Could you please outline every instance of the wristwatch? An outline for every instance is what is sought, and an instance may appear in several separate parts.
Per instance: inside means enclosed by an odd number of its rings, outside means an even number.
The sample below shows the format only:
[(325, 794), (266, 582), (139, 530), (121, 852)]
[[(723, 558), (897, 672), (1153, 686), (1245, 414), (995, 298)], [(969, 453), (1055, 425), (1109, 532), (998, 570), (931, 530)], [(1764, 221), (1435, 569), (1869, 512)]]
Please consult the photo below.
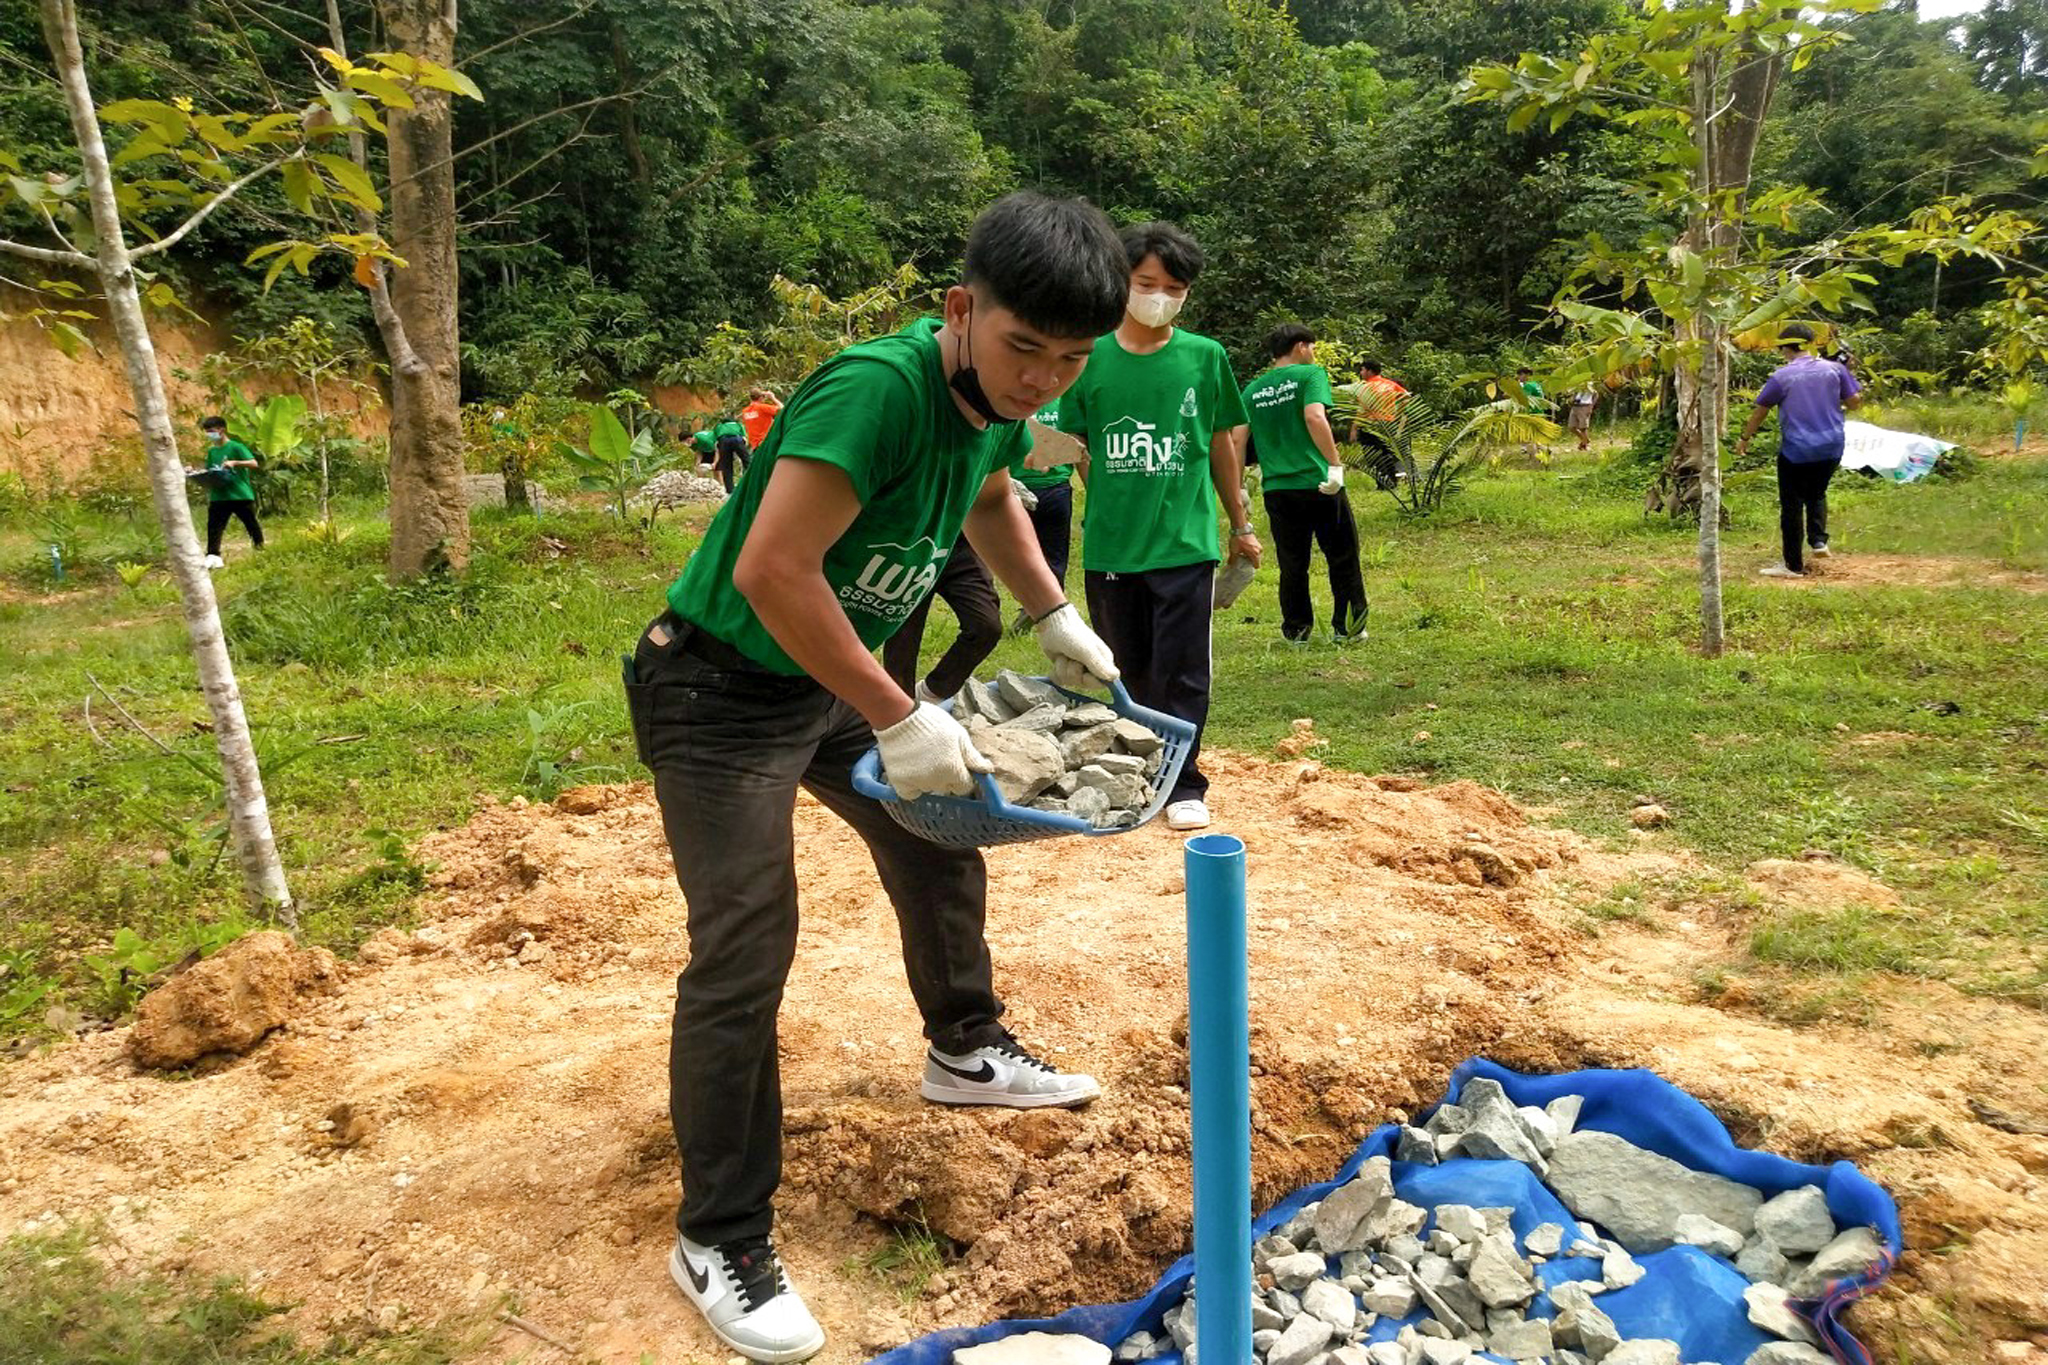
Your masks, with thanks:
[(1234, 526), (1230, 528), (1230, 534), (1232, 538), (1239, 538), (1255, 534), (1255, 527), (1248, 524), (1243, 526)]

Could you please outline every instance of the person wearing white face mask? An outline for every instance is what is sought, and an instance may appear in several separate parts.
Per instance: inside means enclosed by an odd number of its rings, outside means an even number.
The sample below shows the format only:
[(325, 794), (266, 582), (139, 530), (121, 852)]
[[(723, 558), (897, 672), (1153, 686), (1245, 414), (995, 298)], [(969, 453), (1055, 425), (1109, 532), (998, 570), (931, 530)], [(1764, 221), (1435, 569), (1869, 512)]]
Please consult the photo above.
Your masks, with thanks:
[[(1088, 492), (1083, 534), (1084, 585), (1092, 623), (1114, 652), (1130, 693), (1139, 703), (1195, 723), (1198, 734), (1167, 804), (1167, 823), (1176, 830), (1206, 827), (1208, 781), (1198, 765), (1200, 732), (1210, 704), (1212, 583), (1223, 552), (1257, 565), (1261, 551), (1242, 492), (1241, 436), (1248, 418), (1224, 348), (1215, 340), (1172, 326), (1205, 262), (1196, 241), (1171, 223), (1155, 222), (1129, 226), (1121, 235), (1132, 273), (1125, 317), (1115, 332), (1099, 341), (1084, 371), (1060, 402), (1059, 427), (1088, 447), (1083, 476)], [(1228, 524), (1227, 537), (1218, 526), (1219, 506)]]

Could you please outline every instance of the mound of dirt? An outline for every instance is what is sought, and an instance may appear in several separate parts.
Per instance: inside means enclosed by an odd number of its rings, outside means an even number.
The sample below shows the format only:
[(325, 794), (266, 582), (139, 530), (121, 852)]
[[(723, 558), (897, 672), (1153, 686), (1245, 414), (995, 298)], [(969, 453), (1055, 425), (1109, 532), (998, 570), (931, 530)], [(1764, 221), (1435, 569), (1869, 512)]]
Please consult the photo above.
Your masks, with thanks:
[(1750, 864), (1744, 875), (1754, 888), (1773, 899), (1806, 908), (1832, 909), (1853, 903), (1885, 908), (1898, 907), (1900, 899), (1895, 891), (1847, 864), (1817, 859), (1766, 859)]
[(300, 950), (284, 932), (265, 931), (247, 935), (211, 958), (193, 962), (143, 998), (128, 1036), (129, 1053), (139, 1066), (169, 1069), (185, 1066), (218, 1054), (244, 1054), (298, 1011), (303, 994), (332, 989), (338, 974), (338, 962), (326, 949)]
[[(359, 1318), (391, 1323), (487, 1309), (513, 1295), (522, 1317), (594, 1361), (723, 1362), (726, 1358), (668, 1284), (664, 1266), (677, 1190), (664, 1074), (673, 976), (686, 958), (682, 906), (648, 788), (579, 788), (550, 806), (496, 805), (417, 850), (438, 868), (416, 932), (374, 938), (341, 982), (243, 1062), (180, 1084), (134, 1070), (121, 1032), (85, 1037), (0, 1072), (0, 1231), (55, 1218), (105, 1216), (115, 1257), (249, 1275), (312, 1330)], [(1687, 924), (1683, 935), (1587, 937), (1575, 904), (1626, 878), (1669, 869), (1667, 852), (1606, 853), (1573, 835), (1535, 827), (1501, 794), (1467, 782), (1434, 788), (1222, 753), (1212, 759), (1219, 824), (1250, 845), (1255, 1200), (1262, 1204), (1331, 1172), (1371, 1127), (1437, 1097), (1457, 1060), (1479, 1053), (1525, 1068), (1652, 1065), (1733, 1117), (1749, 1137), (1802, 1157), (1854, 1156), (1899, 1190), (1929, 1249), (1906, 1266), (1921, 1294), (1883, 1296), (1863, 1318), (1922, 1359), (1951, 1360), (1934, 1307), (1970, 1294), (1980, 1343), (2019, 1335), (2037, 1301), (2024, 1268), (2048, 1264), (2048, 1222), (2032, 1183), (2048, 1166), (2048, 1141), (1992, 1131), (1969, 1117), (1972, 1096), (2027, 1115), (2048, 1034), (2012, 1025), (2007, 1007), (1946, 995), (1881, 1036), (1794, 1030), (1700, 1005), (1692, 981), (1739, 927)], [(930, 1329), (1133, 1295), (1188, 1246), (1189, 1222), (1182, 841), (1163, 829), (990, 851), (990, 941), (1014, 1028), (1054, 1059), (1102, 1078), (1105, 1098), (1076, 1114), (939, 1110), (917, 1099), (922, 1040), (901, 970), (893, 917), (857, 838), (805, 797), (795, 813), (805, 919), (780, 1023), (788, 1138), (779, 1235), (789, 1264), (831, 1334), (825, 1365), (847, 1365)], [(895, 1227), (927, 1228), (951, 1260), (899, 1296), (882, 1254)], [(478, 1358), (504, 1359), (538, 1345), (508, 1328)], [(1963, 1040), (1944, 1050), (1920, 1045), (1932, 1016)]]

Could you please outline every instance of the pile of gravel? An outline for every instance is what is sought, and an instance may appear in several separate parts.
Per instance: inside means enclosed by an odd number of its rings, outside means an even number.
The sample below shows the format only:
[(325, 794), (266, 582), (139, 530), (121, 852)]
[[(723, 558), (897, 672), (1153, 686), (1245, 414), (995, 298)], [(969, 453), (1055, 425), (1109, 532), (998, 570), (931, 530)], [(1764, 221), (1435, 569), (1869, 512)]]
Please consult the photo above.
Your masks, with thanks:
[[(1596, 1300), (1600, 1294), (1634, 1284), (1646, 1273), (1633, 1256), (1687, 1244), (1727, 1261), (1753, 1282), (1745, 1296), (1750, 1322), (1779, 1339), (1758, 1349), (1741, 1365), (1830, 1365), (1814, 1331), (1788, 1304), (1789, 1299), (1818, 1297), (1829, 1281), (1860, 1271), (1881, 1256), (1882, 1244), (1870, 1228), (1836, 1229), (1820, 1188), (1809, 1186), (1770, 1197), (1742, 1183), (1694, 1170), (1603, 1131), (1575, 1129), (1583, 1097), (1566, 1095), (1541, 1108), (1515, 1106), (1496, 1080), (1475, 1078), (1421, 1127), (1403, 1127), (1394, 1159), (1434, 1165), (1463, 1159), (1514, 1160), (1528, 1167), (1581, 1222), (1604, 1231), (1582, 1238), (1556, 1222), (1539, 1225), (1517, 1240), (1508, 1209), (1445, 1204), (1427, 1210), (1396, 1197), (1388, 1157), (1370, 1158), (1355, 1178), (1304, 1209), (1253, 1247), (1253, 1345), (1262, 1365), (1461, 1365), (1481, 1350), (1512, 1361), (1568, 1365), (1680, 1365), (1679, 1346), (1669, 1339), (1624, 1339)], [(1194, 1284), (1185, 1299), (1164, 1315), (1165, 1336), (1136, 1332), (1115, 1350), (1115, 1361), (1137, 1363), (1179, 1347), (1198, 1365)], [(1586, 1273), (1543, 1289), (1535, 1268), (1561, 1258), (1584, 1260)], [(1402, 1319), (1422, 1313), (1391, 1341), (1364, 1344), (1379, 1319)]]
[(670, 470), (656, 475), (642, 487), (640, 495), (657, 511), (685, 505), (723, 502), (726, 496), (723, 486), (718, 480), (679, 470)]
[(978, 750), (994, 765), (993, 777), (1000, 792), (1012, 804), (1074, 816), (1102, 830), (1133, 827), (1157, 795), (1151, 781), (1165, 763), (1164, 741), (1157, 732), (1138, 722), (1120, 717), (1107, 704), (1073, 697), (1048, 682), (1004, 669), (990, 685), (970, 678), (954, 702), (953, 713), (968, 731)]

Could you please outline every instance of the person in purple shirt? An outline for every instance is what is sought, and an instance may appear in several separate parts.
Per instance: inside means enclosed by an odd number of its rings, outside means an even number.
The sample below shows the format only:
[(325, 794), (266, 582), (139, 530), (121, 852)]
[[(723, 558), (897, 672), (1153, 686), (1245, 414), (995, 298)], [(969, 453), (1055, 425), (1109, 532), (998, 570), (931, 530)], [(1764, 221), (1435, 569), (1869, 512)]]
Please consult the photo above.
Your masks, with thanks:
[(1814, 331), (1803, 323), (1793, 323), (1780, 330), (1780, 349), (1787, 361), (1763, 385), (1735, 450), (1739, 462), (1770, 407), (1779, 409), (1781, 433), (1777, 470), (1783, 562), (1761, 570), (1766, 577), (1803, 576), (1805, 550), (1819, 558), (1829, 556), (1826, 491), (1844, 455), (1844, 411), (1861, 405), (1860, 387), (1846, 366), (1806, 352)]

